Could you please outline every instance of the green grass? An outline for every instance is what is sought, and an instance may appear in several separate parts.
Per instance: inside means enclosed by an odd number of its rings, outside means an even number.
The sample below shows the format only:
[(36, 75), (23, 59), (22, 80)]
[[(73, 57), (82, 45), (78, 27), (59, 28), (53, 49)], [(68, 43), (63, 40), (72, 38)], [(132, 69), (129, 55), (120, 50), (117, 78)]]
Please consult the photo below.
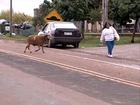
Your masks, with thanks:
[[(81, 47), (96, 47), (101, 45), (103, 43), (100, 43), (100, 36), (85, 35), (85, 38), (81, 41), (80, 46)], [(10, 40), (25, 41), (27, 38), (27, 36), (15, 35), (17, 36), (11, 36), (8, 34), (6, 35), (0, 36), (0, 38), (9, 39)], [(118, 45), (126, 44), (130, 44), (131, 38), (131, 36), (120, 36), (121, 40), (120, 38), (120, 41), (115, 41), (115, 44)], [(135, 37), (135, 43), (140, 43), (140, 37), (136, 36), (138, 37)]]
[[(100, 36), (92, 36), (86, 35), (88, 36), (84, 36), (86, 37), (81, 41), (80, 46), (81, 47), (96, 47), (101, 45), (102, 43), (100, 41)], [(115, 41), (115, 44), (118, 45), (126, 44), (130, 44), (131, 38), (130, 36), (120, 36), (120, 41)], [(135, 37), (135, 43), (140, 43), (140, 37)]]
[(24, 41), (28, 38), (25, 36), (18, 35), (12, 36), (14, 35), (10, 36), (9, 34), (5, 35), (0, 36), (0, 38), (11, 40)]
[(81, 47), (94, 47), (99, 45), (100, 43), (101, 45), (100, 41), (100, 37), (98, 36), (85, 36), (83, 40), (81, 41), (80, 46)]

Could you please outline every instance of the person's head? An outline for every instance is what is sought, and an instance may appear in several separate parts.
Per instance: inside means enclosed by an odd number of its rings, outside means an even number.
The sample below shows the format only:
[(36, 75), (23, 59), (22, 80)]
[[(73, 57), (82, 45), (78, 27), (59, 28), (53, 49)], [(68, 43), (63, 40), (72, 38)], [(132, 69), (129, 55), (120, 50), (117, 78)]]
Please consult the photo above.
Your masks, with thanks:
[(112, 25), (108, 22), (106, 22), (103, 28), (104, 30), (104, 28), (108, 28)]

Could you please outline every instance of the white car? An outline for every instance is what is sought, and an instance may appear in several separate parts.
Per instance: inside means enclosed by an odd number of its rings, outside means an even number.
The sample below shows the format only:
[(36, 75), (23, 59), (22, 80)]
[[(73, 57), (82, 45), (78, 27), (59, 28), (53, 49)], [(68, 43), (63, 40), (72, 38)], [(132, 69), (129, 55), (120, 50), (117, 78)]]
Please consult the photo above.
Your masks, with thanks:
[(47, 34), (51, 35), (51, 37), (48, 42), (48, 47), (53, 47), (58, 44), (61, 44), (63, 46), (72, 45), (76, 48), (80, 47), (79, 46), (79, 44), (83, 38), (83, 37), (80, 30), (71, 22), (60, 22), (56, 21), (58, 22), (54, 21), (56, 22), (49, 22), (45, 24), (43, 28), (38, 34), (38, 35), (42, 35), (47, 33)]

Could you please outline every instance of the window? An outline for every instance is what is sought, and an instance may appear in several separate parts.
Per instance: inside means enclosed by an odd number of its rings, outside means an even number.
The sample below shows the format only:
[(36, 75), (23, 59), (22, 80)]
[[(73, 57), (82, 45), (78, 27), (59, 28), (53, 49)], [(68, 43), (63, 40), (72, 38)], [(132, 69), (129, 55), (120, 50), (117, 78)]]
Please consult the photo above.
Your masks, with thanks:
[(54, 23), (53, 26), (55, 28), (76, 28), (74, 29), (78, 28), (72, 23)]

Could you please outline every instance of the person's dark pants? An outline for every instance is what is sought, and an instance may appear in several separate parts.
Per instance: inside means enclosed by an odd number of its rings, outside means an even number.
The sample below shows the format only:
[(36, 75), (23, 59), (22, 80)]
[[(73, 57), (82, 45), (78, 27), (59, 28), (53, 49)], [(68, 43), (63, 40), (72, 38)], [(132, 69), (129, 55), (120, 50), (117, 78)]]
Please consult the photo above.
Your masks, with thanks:
[(114, 46), (114, 40), (112, 41), (106, 41), (106, 43), (108, 50), (108, 54), (112, 55), (112, 53)]

